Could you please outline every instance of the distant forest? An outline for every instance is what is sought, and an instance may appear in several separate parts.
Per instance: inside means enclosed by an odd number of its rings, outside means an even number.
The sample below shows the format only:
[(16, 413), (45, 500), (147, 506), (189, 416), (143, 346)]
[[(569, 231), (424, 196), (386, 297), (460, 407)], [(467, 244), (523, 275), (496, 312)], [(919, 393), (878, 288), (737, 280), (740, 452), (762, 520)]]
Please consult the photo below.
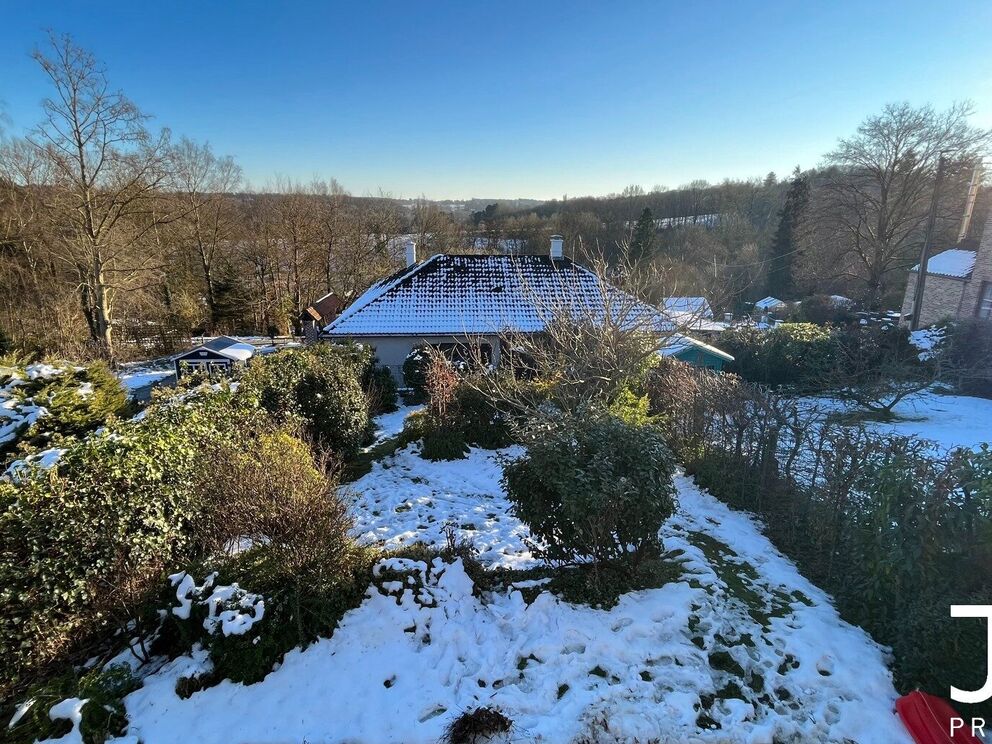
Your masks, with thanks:
[[(411, 200), (351, 195), (332, 178), (304, 182), (276, 180), (259, 193), (247, 193), (235, 157), (215, 154), (210, 146), (150, 128), (144, 112), (112, 85), (99, 61), (67, 37), (52, 36), (48, 47), (34, 56), (51, 80), (36, 128), (22, 138), (4, 136), (0, 148), (0, 345), (58, 356), (126, 359), (168, 352), (203, 333), (280, 334), (299, 332), (300, 312), (328, 291), (349, 299), (403, 264), (403, 242), (415, 239), (421, 257), (437, 252), (546, 252), (551, 234), (564, 235), (567, 254), (582, 262), (602, 258), (651, 267), (659, 278), (652, 295), (705, 295), (717, 310), (734, 310), (768, 293), (789, 300), (815, 294), (844, 294), (871, 308), (896, 307), (923, 240), (941, 154), (944, 160), (933, 242), (937, 250), (957, 244), (971, 179), (992, 143), (992, 131), (970, 125), (971, 107), (964, 103), (942, 111), (900, 103), (886, 105), (839, 141), (816, 168), (716, 184), (699, 181), (673, 189), (631, 186), (616, 194), (548, 201)], [(976, 243), (992, 202), (992, 189), (981, 186), (965, 243)]]

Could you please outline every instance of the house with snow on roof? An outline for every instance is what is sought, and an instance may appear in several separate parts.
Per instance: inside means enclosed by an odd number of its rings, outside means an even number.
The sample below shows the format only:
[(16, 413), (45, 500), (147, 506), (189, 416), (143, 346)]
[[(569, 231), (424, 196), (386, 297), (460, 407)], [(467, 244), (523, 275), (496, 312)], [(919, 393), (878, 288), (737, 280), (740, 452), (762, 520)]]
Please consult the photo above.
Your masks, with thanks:
[(173, 357), (177, 380), (185, 374), (196, 372), (212, 375), (229, 375), (234, 371), (247, 365), (248, 361), (255, 355), (256, 349), (253, 345), (228, 336), (219, 336), (208, 341), (201, 345)]
[(402, 384), (402, 364), (413, 349), (426, 345), (448, 350), (471, 345), (478, 354), (498, 365), (502, 341), (506, 333), (537, 333), (544, 330), (551, 310), (572, 312), (586, 318), (601, 316), (624, 301), (624, 322), (635, 323), (638, 328), (651, 328), (666, 338), (664, 354), (702, 366), (718, 369), (733, 356), (680, 332), (678, 325), (662, 311), (635, 299), (613, 286), (605, 286), (595, 273), (563, 255), (563, 238), (553, 235), (549, 255), (468, 255), (438, 254), (417, 262), (415, 244), (409, 243), (406, 250), (406, 267), (372, 286), (325, 328), (320, 338), (333, 342), (353, 341), (373, 347), (381, 364), (387, 367)]
[[(976, 249), (959, 246), (939, 252), (928, 259), (920, 318), (920, 327), (931, 325), (945, 319), (975, 318), (992, 321), (992, 215), (985, 223), (982, 236)], [(902, 309), (902, 318), (907, 319), (912, 315), (919, 267), (919, 263), (909, 271)]]

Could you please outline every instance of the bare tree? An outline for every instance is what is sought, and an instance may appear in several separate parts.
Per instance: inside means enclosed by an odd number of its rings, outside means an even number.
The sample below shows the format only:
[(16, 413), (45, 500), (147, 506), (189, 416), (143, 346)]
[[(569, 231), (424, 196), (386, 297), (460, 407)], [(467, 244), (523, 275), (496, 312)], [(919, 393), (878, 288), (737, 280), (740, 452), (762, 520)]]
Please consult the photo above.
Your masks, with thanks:
[(862, 284), (865, 305), (877, 307), (895, 274), (910, 267), (923, 237), (938, 159), (943, 153), (951, 165), (939, 214), (945, 227), (958, 220), (972, 166), (986, 151), (992, 139), (992, 131), (969, 126), (968, 120), (973, 108), (968, 104), (957, 104), (940, 113), (929, 106), (915, 108), (906, 103), (888, 104), (880, 114), (864, 120), (853, 137), (842, 139), (835, 150), (827, 156), (828, 173), (817, 198), (815, 241), (835, 258), (836, 271)]
[(162, 268), (160, 257), (139, 249), (149, 232), (166, 219), (159, 190), (169, 176), (169, 130), (152, 135), (145, 126), (147, 118), (122, 92), (111, 90), (104, 67), (89, 53), (76, 45), (70, 37), (52, 35), (50, 53), (34, 52), (34, 57), (54, 85), (55, 94), (43, 102), (45, 119), (27, 140), (47, 158), (49, 179), (43, 192), (52, 223), (52, 248), (57, 258), (75, 270), (79, 284), (79, 301), (92, 338), (104, 354), (113, 356), (114, 305), (117, 294), (142, 288), (148, 283), (150, 274)]
[(225, 249), (230, 253), (238, 224), (238, 215), (229, 197), (240, 187), (242, 180), (241, 170), (231, 157), (217, 157), (208, 144), (199, 145), (184, 137), (173, 150), (176, 192), (183, 218), (177, 222), (177, 230), (182, 247), (192, 255), (201, 272), (208, 314), (207, 327), (211, 331), (218, 321), (219, 311), (217, 293), (217, 263)]

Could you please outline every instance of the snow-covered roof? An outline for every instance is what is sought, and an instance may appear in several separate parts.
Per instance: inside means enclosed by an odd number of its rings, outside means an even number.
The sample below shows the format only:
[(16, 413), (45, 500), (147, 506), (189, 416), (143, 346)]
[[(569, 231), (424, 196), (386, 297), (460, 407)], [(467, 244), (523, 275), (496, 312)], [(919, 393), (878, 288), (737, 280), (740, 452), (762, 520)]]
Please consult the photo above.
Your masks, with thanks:
[(659, 331), (672, 331), (675, 325), (657, 309), (635, 300), (615, 287), (604, 285), (594, 273), (567, 258), (553, 260), (547, 255), (461, 255), (437, 254), (373, 285), (324, 330), (329, 337), (409, 335), (453, 335), (497, 333), (504, 330), (531, 332), (542, 331), (550, 314), (561, 311), (575, 312), (583, 318), (622, 308), (623, 320), (636, 327), (653, 327)]
[[(930, 257), (927, 263), (927, 274), (937, 275), (955, 278), (969, 278), (973, 270), (977, 254), (975, 250), (961, 249), (949, 249)], [(910, 271), (918, 272), (920, 265), (916, 264)]]
[(663, 306), (666, 313), (670, 315), (690, 315), (700, 318), (712, 318), (713, 314), (710, 305), (705, 297), (668, 297), (663, 300)]
[(195, 348), (177, 355), (174, 359), (180, 359), (202, 350), (207, 350), (234, 361), (246, 361), (256, 353), (253, 345), (228, 336), (219, 336)]
[(659, 353), (663, 356), (673, 356), (693, 347), (703, 350), (727, 361), (735, 361), (733, 356), (717, 348), (692, 337), (680, 334), (672, 334), (666, 341), (664, 346), (660, 349)]
[(763, 310), (767, 310), (782, 306), (785, 304), (783, 301), (772, 296), (769, 296), (755, 302), (755, 308)]

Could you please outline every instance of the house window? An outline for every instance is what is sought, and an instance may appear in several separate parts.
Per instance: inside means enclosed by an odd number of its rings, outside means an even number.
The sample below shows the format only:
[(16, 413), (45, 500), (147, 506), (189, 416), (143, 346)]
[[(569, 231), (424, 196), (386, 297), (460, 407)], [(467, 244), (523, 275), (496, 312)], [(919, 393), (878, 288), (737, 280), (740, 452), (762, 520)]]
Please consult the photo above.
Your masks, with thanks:
[(992, 319), (992, 282), (986, 280), (982, 285), (977, 308), (976, 314), (979, 318), (987, 320)]

